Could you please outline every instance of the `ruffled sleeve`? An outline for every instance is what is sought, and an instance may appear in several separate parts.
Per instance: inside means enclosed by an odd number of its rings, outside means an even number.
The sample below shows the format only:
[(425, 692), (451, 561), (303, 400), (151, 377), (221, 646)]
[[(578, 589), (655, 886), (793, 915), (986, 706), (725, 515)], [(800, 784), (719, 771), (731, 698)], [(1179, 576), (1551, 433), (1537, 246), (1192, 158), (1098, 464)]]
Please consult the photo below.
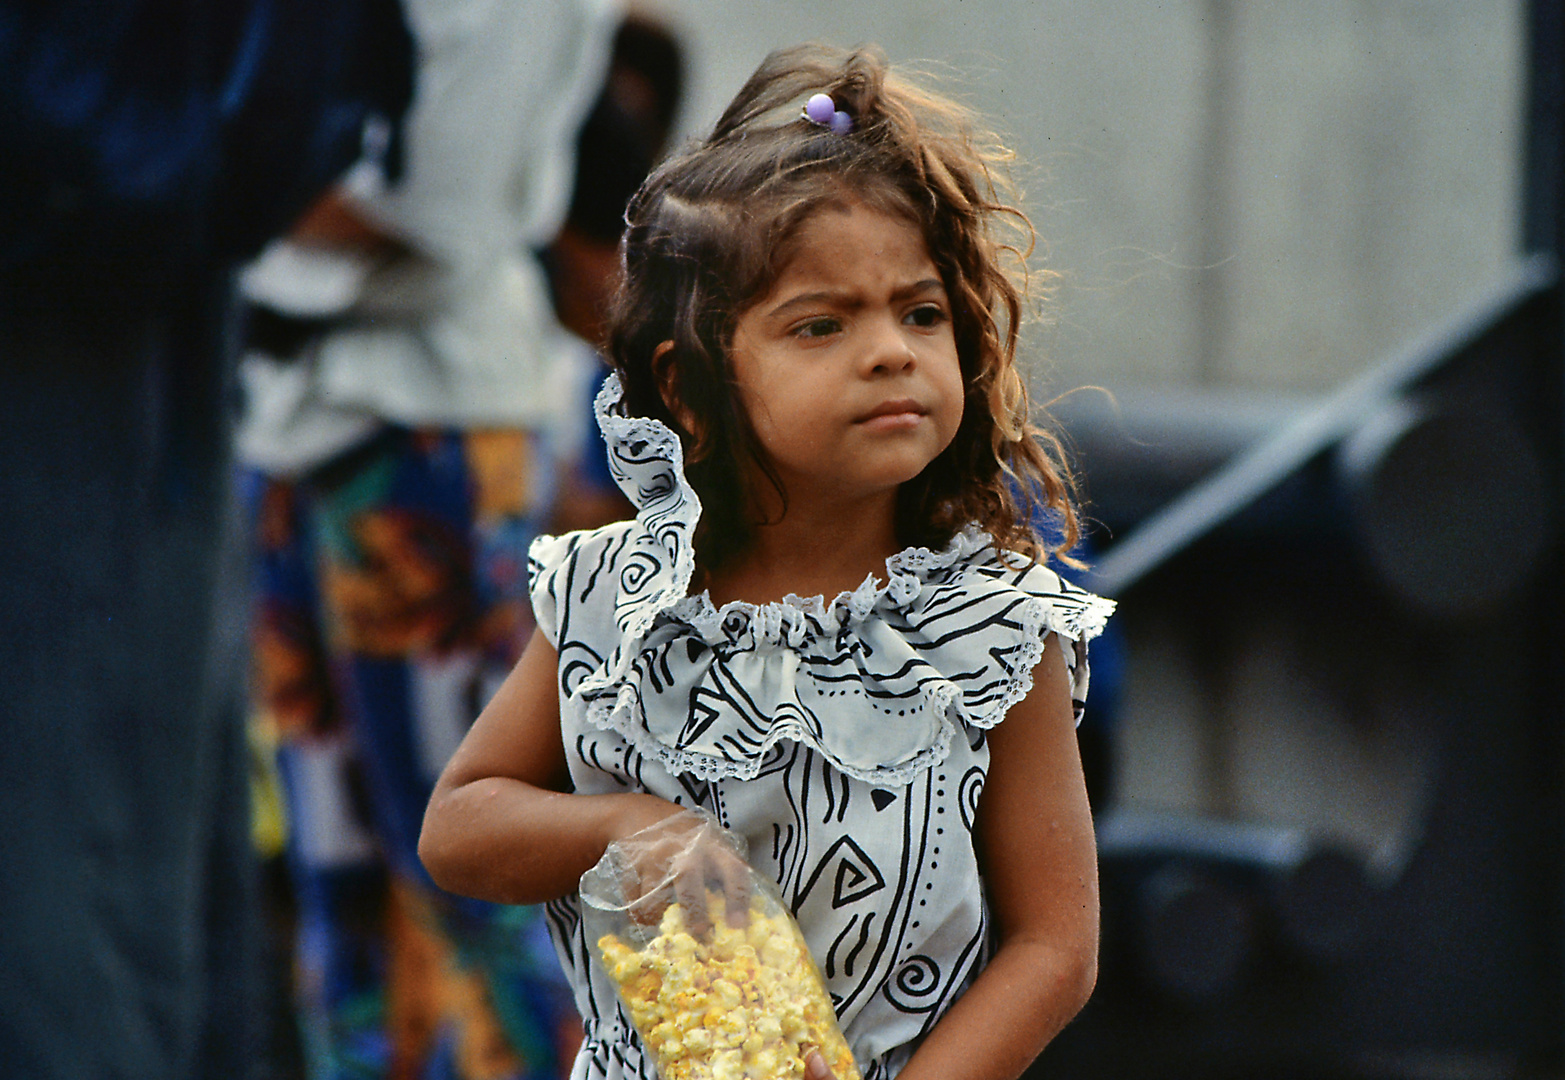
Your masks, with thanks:
[[(980, 727), (991, 727), (1032, 688), (1031, 672), (1042, 656), (1048, 637), (1052, 634), (1067, 650), (1065, 660), (1071, 676), (1073, 717), (1079, 724), (1084, 710), (1089, 680), (1087, 642), (1101, 634), (1115, 604), (1071, 583), (1047, 567), (1017, 560), (996, 551), (991, 545), (972, 563), (971, 574), (990, 583), (988, 587), (1004, 595), (1011, 589), (1025, 597), (1012, 611), (1021, 631), (1013, 659), (1000, 662), (1004, 669), (1018, 673), (1014, 682), (1009, 682), (995, 709), (979, 705), (970, 711), (971, 722)], [(1002, 621), (1013, 622), (1011, 614)]]
[(621, 652), (645, 636), (654, 618), (686, 597), (694, 571), (694, 531), (701, 512), (700, 499), (684, 477), (682, 447), (675, 432), (657, 420), (626, 415), (618, 376), (610, 374), (595, 399), (595, 414), (608, 448), (610, 474), (637, 510), (635, 520), (562, 537), (539, 536), (530, 550), (529, 571), (536, 624), (557, 650), (583, 648), (590, 654)]

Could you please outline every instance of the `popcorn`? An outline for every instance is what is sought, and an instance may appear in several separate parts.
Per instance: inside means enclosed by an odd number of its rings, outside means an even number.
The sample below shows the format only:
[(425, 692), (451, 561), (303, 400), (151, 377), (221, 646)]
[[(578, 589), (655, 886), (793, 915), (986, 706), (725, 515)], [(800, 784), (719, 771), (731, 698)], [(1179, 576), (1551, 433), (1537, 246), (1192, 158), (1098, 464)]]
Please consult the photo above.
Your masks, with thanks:
[(785, 910), (770, 911), (763, 896), (754, 896), (744, 928), (728, 926), (723, 895), (712, 892), (707, 899), (711, 925), (709, 940), (699, 941), (688, 932), (683, 907), (677, 902), (667, 906), (654, 937), (638, 950), (614, 933), (604, 934), (596, 941), (600, 956), (664, 1080), (804, 1080), (804, 1056), (813, 1048), (821, 1053), (837, 1080), (861, 1080), (803, 937)]

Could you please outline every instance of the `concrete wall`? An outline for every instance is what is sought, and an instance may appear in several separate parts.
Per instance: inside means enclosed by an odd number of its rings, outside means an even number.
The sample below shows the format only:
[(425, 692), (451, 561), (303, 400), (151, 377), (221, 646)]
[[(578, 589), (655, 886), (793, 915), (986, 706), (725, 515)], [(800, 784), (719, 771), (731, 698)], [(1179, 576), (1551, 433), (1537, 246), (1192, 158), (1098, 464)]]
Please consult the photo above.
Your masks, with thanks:
[(1051, 268), (1066, 282), (1044, 328), (1029, 338), (1049, 388), (1095, 383), (1119, 390), (1171, 384), (1312, 393), (1326, 390), (1409, 337), (1493, 276), (1513, 253), (1517, 205), (1522, 12), (1516, 0), (1315, 0), (1286, 4), (1246, 4), (1233, 0), (899, 0), (659, 0), (648, 5), (675, 20), (689, 44), (693, 82), (684, 127), (703, 129), (770, 48), (807, 39), (879, 43), (895, 62), (929, 61), (953, 90), (989, 115), (1022, 155), (1021, 180)]

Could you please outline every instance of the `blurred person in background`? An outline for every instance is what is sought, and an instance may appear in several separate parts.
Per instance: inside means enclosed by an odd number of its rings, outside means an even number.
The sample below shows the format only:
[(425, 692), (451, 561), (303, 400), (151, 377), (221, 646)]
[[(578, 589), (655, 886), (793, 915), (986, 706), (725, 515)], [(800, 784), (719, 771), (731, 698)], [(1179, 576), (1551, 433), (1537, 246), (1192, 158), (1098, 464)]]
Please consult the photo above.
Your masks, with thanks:
[(412, 46), (395, 0), (222, 0), (0, 0), (0, 462), (0, 738), (0, 1072), (29, 1080), (233, 1078), (255, 1075), (252, 874), (243, 750), (243, 544), (232, 479), (233, 269), (289, 224), (363, 152), (366, 123), (374, 118), (385, 173), (397, 176), (397, 123), (412, 94)]
[(548, 531), (555, 533), (590, 528), (630, 516), (634, 511), (609, 474), (606, 448), (593, 413), (592, 401), (609, 369), (598, 350), (604, 346), (606, 310), (619, 278), (619, 244), (627, 202), (666, 151), (684, 91), (684, 50), (674, 31), (653, 16), (631, 12), (616, 31), (612, 60), (604, 88), (578, 135), (576, 179), (565, 223), (550, 245), (539, 254), (547, 270), (556, 314), (578, 340), (576, 374), (585, 385), (577, 395), (573, 422), (566, 424), (561, 440), (563, 468)]
[(598, 362), (572, 312), (591, 311), (609, 286), (623, 205), (649, 167), (671, 120), (658, 68), (639, 59), (664, 31), (601, 0), (496, 4), (431, 0), (406, 4), (419, 55), (417, 95), (407, 121), (405, 177), (389, 190), (373, 166), (357, 170), (244, 273), (251, 308), (243, 380), (248, 404), (240, 439), (255, 516), (259, 593), (255, 624), (256, 730), (264, 764), (275, 762), (276, 814), (257, 818), (281, 877), (305, 1070), (316, 1077), (544, 1078), (559, 1075), (581, 1034), (538, 909), (481, 904), (444, 893), (430, 882), (413, 849), (425, 803), (442, 766), (530, 635), (526, 548), (556, 512), (607, 514), (604, 504), (568, 496), (584, 436), (582, 394)]

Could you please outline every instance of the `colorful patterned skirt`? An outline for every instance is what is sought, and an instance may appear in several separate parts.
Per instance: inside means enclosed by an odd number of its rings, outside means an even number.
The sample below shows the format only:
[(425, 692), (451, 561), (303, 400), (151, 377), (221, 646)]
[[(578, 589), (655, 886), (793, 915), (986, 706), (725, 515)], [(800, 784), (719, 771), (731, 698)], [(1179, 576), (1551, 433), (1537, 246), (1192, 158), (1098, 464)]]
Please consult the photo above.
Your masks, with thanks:
[(538, 909), (482, 904), (439, 891), (417, 860), (416, 843), (425, 806), (439, 772), (483, 704), (514, 664), (532, 626), (526, 599), (526, 552), (549, 496), (550, 470), (537, 437), (518, 431), (448, 432), (391, 428), (300, 482), (250, 476), (257, 542), (254, 734), (263, 747), (257, 834), (287, 865), (293, 969), (303, 1056), (311, 1080), (381, 1077), (426, 1080), (553, 1080), (582, 1033)]

